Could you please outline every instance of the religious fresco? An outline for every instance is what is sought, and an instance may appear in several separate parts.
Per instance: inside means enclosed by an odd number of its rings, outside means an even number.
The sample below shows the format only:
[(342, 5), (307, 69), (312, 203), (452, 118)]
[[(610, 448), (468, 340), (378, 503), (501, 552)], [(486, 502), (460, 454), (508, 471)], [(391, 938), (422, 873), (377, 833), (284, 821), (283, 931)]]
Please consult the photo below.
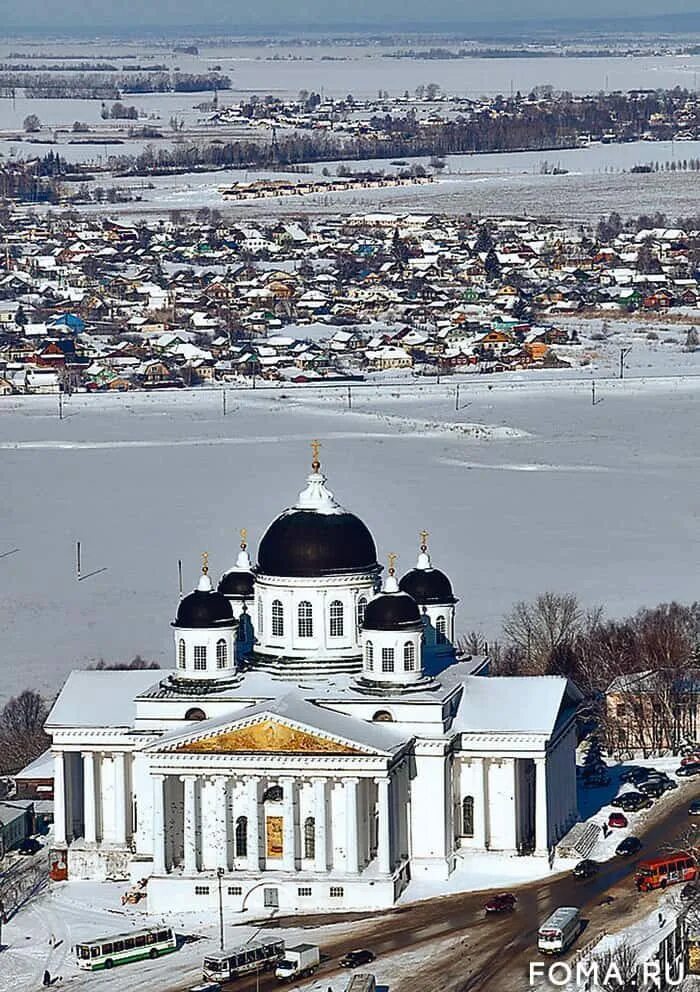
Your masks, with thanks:
[(304, 731), (275, 720), (267, 719), (252, 725), (226, 731), (216, 735), (184, 744), (177, 748), (177, 752), (192, 753), (234, 753), (238, 752), (291, 753), (362, 754), (366, 752), (336, 740), (319, 736), (308, 731)]
[(283, 817), (279, 816), (266, 816), (266, 855), (270, 858), (281, 858), (283, 855)]

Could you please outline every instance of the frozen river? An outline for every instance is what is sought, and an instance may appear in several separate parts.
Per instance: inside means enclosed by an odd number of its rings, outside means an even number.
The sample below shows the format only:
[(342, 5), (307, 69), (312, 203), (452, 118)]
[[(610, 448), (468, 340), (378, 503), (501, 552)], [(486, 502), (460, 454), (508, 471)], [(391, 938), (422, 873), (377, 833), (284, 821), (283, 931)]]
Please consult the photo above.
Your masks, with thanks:
[[(700, 522), (695, 499), (700, 477), (697, 431), (700, 378), (599, 382), (600, 404), (591, 407), (589, 381), (528, 382), (505, 378), (472, 380), (462, 388), (463, 410), (454, 411), (454, 385), (356, 389), (351, 412), (345, 409), (345, 392), (281, 390), (230, 394), (226, 418), (217, 392), (73, 398), (66, 403), (67, 419), (58, 421), (55, 397), (4, 400), (0, 408), (1, 496), (0, 563), (1, 697), (33, 685), (52, 693), (72, 667), (142, 655), (168, 665), (172, 656), (170, 623), (178, 601), (177, 559), (183, 559), (186, 590), (195, 584), (200, 552), (208, 549), (215, 574), (234, 563), (240, 526), (248, 528), (253, 549), (272, 518), (295, 499), (307, 471), (310, 438), (320, 436), (330, 488), (373, 530), (381, 558), (395, 550), (401, 571), (413, 566), (419, 529), (429, 529), (434, 560), (451, 575), (460, 600), (458, 629), (478, 628), (490, 639), (498, 634), (501, 617), (514, 601), (550, 589), (576, 592), (587, 605), (602, 603), (612, 615), (673, 599), (689, 601), (697, 597), (697, 551)], [(78, 583), (74, 563), (76, 539), (83, 543), (83, 572), (99, 573)]]

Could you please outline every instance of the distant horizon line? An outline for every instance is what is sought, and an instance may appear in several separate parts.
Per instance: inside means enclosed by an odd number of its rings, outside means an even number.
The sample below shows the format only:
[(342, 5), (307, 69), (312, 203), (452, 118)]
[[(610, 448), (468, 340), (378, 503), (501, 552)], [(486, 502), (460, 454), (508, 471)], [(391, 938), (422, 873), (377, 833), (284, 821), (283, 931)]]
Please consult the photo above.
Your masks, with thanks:
[(509, 17), (504, 25), (503, 19), (446, 20), (442, 21), (408, 21), (401, 25), (378, 22), (365, 22), (359, 25), (334, 22), (301, 25), (277, 19), (274, 23), (253, 22), (235, 27), (222, 19), (200, 24), (177, 23), (151, 24), (129, 27), (106, 21), (68, 28), (63, 24), (5, 24), (0, 35), (2, 41), (27, 39), (38, 40), (84, 41), (89, 38), (150, 39), (157, 37), (172, 39), (205, 40), (210, 32), (216, 32), (220, 41), (230, 39), (256, 41), (324, 40), (363, 39), (394, 39), (403, 37), (490, 40), (511, 40), (517, 35), (524, 43), (527, 39), (522, 37), (522, 29), (529, 26), (534, 36), (553, 38), (567, 31), (577, 34), (589, 31), (612, 33), (616, 31), (639, 38), (652, 29), (659, 41), (666, 35), (700, 32), (700, 8), (696, 11), (656, 14), (570, 16), (548, 17), (543, 16)]

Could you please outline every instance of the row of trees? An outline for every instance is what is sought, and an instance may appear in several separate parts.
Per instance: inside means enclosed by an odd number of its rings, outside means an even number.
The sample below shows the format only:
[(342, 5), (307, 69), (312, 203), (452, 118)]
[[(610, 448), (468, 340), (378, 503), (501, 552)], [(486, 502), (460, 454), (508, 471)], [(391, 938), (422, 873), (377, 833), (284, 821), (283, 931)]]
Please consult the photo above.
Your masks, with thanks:
[[(696, 669), (700, 664), (700, 602), (689, 605), (673, 603), (642, 609), (629, 618), (606, 619), (602, 607), (585, 609), (575, 595), (545, 592), (532, 602), (518, 602), (504, 619), (502, 639), (491, 646), (491, 668), (494, 675), (561, 675), (571, 678), (586, 695), (585, 714), (599, 724), (608, 742), (623, 752), (633, 740), (650, 753), (669, 748), (675, 750), (699, 733), (698, 714), (700, 707), (700, 683)], [(478, 632), (472, 632), (461, 645), (473, 654), (483, 649), (483, 639)], [(605, 694), (614, 682), (618, 687), (618, 705), (606, 705)]]
[(231, 88), (231, 78), (217, 72), (197, 74), (165, 71), (120, 73), (112, 75), (83, 73), (72, 73), (63, 77), (55, 73), (41, 72), (24, 73), (15, 71), (0, 72), (0, 92), (11, 94), (23, 90), (26, 97), (45, 99), (90, 99), (117, 100), (125, 93), (133, 94), (138, 93), (201, 92), (215, 90), (227, 90)]

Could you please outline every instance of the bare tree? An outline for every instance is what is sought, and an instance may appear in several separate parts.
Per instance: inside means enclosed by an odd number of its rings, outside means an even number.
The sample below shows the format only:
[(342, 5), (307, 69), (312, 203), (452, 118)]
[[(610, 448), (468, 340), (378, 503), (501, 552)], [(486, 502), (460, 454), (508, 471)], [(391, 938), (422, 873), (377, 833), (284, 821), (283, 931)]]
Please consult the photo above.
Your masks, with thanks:
[(623, 940), (613, 948), (600, 952), (595, 958), (598, 968), (598, 986), (602, 992), (636, 992), (637, 986), (637, 973), (639, 965), (637, 953), (629, 942)]
[(155, 670), (161, 668), (157, 662), (144, 659), (138, 654), (129, 662), (122, 662), (106, 663), (102, 658), (94, 666), (89, 666), (88, 670), (111, 671), (150, 670)]
[(567, 644), (572, 643), (581, 630), (583, 614), (576, 595), (545, 592), (537, 597), (534, 603), (518, 602), (504, 621), (503, 630), (510, 645), (520, 650), (525, 656), (527, 669), (533, 673), (543, 673), (549, 671), (553, 654)]
[(19, 696), (11, 698), (6, 704), (0, 714), (0, 773), (11, 774), (18, 771), (46, 751), (51, 743), (43, 728), (48, 714), (46, 703), (39, 693), (26, 689)]

